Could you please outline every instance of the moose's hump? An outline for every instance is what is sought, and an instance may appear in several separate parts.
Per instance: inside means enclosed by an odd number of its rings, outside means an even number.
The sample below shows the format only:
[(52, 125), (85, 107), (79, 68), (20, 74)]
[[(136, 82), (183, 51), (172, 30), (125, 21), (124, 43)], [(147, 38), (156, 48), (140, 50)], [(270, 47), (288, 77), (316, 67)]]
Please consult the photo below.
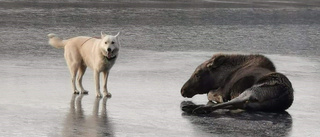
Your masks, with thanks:
[(224, 59), (223, 64), (226, 64), (231, 65), (235, 67), (239, 67), (243, 68), (250, 67), (260, 67), (268, 69), (271, 71), (276, 71), (276, 69), (272, 61), (268, 58), (262, 55), (258, 54), (245, 55), (235, 54), (216, 54), (212, 56), (213, 57), (209, 60), (213, 61), (216, 59), (220, 58), (221, 60), (222, 56)]

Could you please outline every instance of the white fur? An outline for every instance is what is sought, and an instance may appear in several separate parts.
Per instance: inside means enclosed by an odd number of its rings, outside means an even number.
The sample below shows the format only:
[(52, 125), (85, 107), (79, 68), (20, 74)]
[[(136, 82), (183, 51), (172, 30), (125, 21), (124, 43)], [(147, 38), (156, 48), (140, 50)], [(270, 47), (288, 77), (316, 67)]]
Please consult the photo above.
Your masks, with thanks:
[(87, 94), (88, 92), (83, 88), (82, 83), (82, 78), (85, 71), (87, 67), (91, 68), (94, 72), (95, 85), (96, 89), (96, 93), (97, 97), (102, 97), (100, 90), (100, 72), (104, 73), (103, 77), (104, 83), (103, 87), (103, 91), (105, 96), (111, 96), (107, 89), (107, 81), (110, 69), (111, 69), (117, 59), (120, 45), (118, 38), (120, 33), (114, 36), (105, 34), (101, 32), (101, 38), (97, 38), (81, 36), (75, 37), (67, 40), (63, 40), (58, 37), (54, 34), (48, 34), (49, 40), (49, 44), (54, 47), (59, 48), (64, 48), (64, 56), (70, 72), (71, 74), (71, 79), (72, 83), (73, 93), (77, 94), (80, 92), (77, 89), (75, 82), (76, 77), (78, 74), (77, 81), (79, 86), (82, 94)]

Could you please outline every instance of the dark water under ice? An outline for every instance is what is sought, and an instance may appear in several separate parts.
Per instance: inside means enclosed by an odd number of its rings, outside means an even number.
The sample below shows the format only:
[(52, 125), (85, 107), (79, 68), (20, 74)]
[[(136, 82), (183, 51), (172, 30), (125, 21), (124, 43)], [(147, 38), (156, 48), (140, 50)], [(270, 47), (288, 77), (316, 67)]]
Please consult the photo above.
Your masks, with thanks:
[[(61, 136), (115, 136), (119, 137), (130, 136), (185, 136), (189, 137), (226, 136), (319, 136), (320, 118), (319, 114), (320, 78), (320, 39), (320, 2), (315, 0), (275, 1), (244, 0), (238, 1), (215, 1), (211, 0), (201, 1), (167, 1), (163, 0), (115, 1), (87, 1), (83, 0), (53, 1), (0, 0), (0, 130), (0, 136), (48, 136), (52, 137)], [(180, 88), (189, 77), (197, 65), (219, 52), (230, 53), (256, 53), (263, 54), (270, 58), (276, 66), (278, 71), (286, 74), (291, 81), (295, 90), (295, 99), (293, 105), (284, 113), (240, 112), (220, 111), (204, 116), (195, 116), (186, 114), (181, 111), (180, 106), (189, 101), (198, 104), (207, 104), (206, 95), (198, 95), (191, 99), (186, 99), (180, 96)], [(89, 95), (72, 95), (69, 73), (63, 57), (63, 50), (55, 49), (48, 45), (46, 34), (55, 33), (64, 38), (68, 38), (80, 35), (93, 36), (99, 36), (101, 30), (112, 35), (121, 30), (121, 40), (122, 46), (120, 56), (112, 70), (109, 78), (108, 87), (113, 96), (109, 99), (97, 99), (94, 92), (93, 73), (89, 68), (83, 79), (84, 87), (89, 91)]]

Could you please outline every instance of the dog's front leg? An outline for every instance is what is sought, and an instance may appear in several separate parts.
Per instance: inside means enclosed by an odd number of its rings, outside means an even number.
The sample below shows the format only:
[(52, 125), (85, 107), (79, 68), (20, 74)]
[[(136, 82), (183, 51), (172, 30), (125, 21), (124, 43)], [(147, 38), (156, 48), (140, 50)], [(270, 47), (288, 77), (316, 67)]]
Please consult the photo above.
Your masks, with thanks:
[(111, 93), (108, 92), (107, 87), (107, 83), (109, 72), (110, 71), (105, 71), (103, 72), (104, 76), (104, 85), (103, 86), (104, 90), (103, 93), (104, 91), (104, 96), (107, 97), (111, 97)]
[(101, 93), (100, 92), (100, 77), (99, 79), (100, 75), (99, 77), (99, 71), (94, 71), (95, 86), (96, 88), (96, 96), (98, 97), (102, 97)]

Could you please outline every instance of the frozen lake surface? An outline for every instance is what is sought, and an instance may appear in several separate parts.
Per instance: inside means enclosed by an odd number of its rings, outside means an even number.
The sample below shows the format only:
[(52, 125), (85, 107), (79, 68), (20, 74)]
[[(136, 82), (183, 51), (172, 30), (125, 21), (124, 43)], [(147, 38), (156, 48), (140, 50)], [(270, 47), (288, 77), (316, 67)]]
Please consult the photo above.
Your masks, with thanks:
[[(235, 2), (227, 1), (188, 1), (184, 2), (176, 1), (115, 1), (111, 2), (99, 1), (94, 2), (77, 0), (65, 2), (51, 1), (36, 1), (30, 2), (21, 0), (13, 1), (0, 0), (0, 130), (0, 136), (16, 137), (23, 136), (71, 136), (95, 137), (112, 136), (118, 137), (131, 136), (177, 136), (196, 137), (223, 136), (320, 136), (320, 118), (319, 114), (320, 80), (320, 13), (319, 2), (310, 0), (306, 1), (275, 1), (243, 0)], [(199, 64), (208, 59), (215, 53), (219, 52), (230, 53), (242, 53), (246, 54), (255, 53), (263, 54), (270, 58), (276, 66), (278, 71), (284, 73), (292, 82), (295, 92), (295, 99), (293, 104), (285, 113), (239, 112), (219, 111), (209, 115), (199, 116), (189, 115), (182, 112), (179, 106), (185, 103), (206, 104), (206, 95), (198, 95), (191, 99), (185, 99), (180, 94), (180, 88)], [(112, 94), (112, 98), (96, 99), (94, 91), (93, 72), (88, 68), (83, 81), (84, 87), (89, 91), (89, 95), (73, 95), (71, 91), (70, 75), (63, 57), (63, 50), (53, 48), (47, 44), (47, 33), (55, 33), (65, 38), (81, 35), (92, 36), (99, 36), (101, 30), (107, 33), (114, 34), (121, 30), (121, 38), (122, 48), (117, 62), (111, 71), (108, 84), (108, 89)]]

